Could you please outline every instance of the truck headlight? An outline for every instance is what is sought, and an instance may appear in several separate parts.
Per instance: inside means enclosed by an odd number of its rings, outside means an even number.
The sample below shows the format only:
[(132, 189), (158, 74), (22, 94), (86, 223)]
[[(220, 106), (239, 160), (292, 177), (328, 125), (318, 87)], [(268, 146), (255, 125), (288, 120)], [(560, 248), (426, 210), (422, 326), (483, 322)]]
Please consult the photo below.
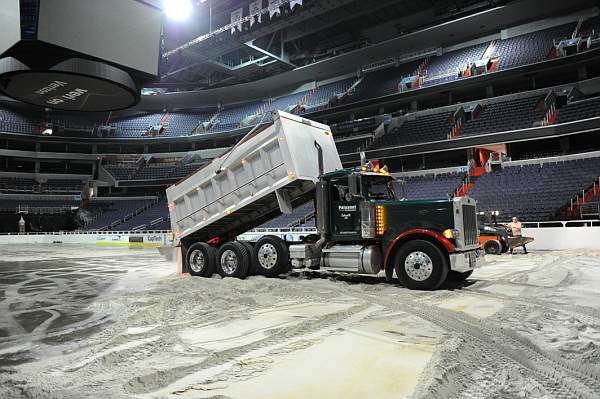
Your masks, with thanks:
[(442, 234), (443, 236), (448, 239), (454, 239), (458, 238), (459, 234), (458, 230), (454, 229), (447, 229), (442, 232)]

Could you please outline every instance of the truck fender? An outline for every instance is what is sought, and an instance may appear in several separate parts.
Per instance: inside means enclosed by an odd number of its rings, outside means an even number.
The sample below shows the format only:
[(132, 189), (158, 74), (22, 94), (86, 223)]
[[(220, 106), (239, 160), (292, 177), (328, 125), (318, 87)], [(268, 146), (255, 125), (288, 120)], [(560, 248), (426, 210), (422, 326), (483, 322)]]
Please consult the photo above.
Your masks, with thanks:
[(402, 233), (393, 239), (386, 251), (384, 259), (384, 268), (386, 269), (393, 256), (396, 249), (404, 242), (413, 239), (419, 239), (417, 238), (425, 239), (432, 242), (445, 249), (447, 253), (455, 252), (455, 246), (446, 238), (441, 233), (427, 229), (412, 229)]

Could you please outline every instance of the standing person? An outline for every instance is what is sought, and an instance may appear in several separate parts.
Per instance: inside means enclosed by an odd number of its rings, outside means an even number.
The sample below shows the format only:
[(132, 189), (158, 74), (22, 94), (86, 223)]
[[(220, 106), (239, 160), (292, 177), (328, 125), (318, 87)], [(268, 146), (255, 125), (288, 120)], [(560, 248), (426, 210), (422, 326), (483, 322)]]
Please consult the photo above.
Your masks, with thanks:
[[(512, 222), (504, 226), (508, 227), (511, 231), (513, 237), (521, 237), (522, 235), (522, 225), (520, 221), (519, 221), (517, 217), (513, 217)], [(525, 244), (522, 245), (522, 246), (524, 250), (524, 253), (527, 254), (527, 250)], [(511, 255), (513, 252), (513, 248), (511, 248), (510, 251)]]

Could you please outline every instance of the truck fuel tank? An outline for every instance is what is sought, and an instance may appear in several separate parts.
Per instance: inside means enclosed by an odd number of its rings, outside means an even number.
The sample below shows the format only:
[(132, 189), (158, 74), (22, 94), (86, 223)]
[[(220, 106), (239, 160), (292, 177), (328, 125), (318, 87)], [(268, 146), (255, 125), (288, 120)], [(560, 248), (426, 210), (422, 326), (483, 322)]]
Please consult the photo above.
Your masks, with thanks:
[(355, 273), (376, 274), (382, 269), (382, 255), (379, 247), (374, 245), (336, 245), (322, 250), (321, 261), (321, 265), (322, 269), (333, 271), (338, 271)]

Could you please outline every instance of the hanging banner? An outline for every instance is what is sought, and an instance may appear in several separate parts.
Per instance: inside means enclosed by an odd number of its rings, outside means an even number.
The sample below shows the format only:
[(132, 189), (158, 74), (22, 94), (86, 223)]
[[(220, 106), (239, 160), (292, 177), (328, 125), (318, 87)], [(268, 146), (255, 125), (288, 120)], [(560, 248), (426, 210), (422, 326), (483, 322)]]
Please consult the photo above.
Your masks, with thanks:
[(243, 15), (243, 8), (238, 8), (240, 9), (233, 10), (231, 13), (231, 25), (232, 23), (231, 29), (231, 31), (232, 35), (235, 31), (236, 26), (241, 33), (242, 28), (242, 24), (241, 22)]
[(302, 6), (303, 2), (303, 0), (290, 0), (290, 9), (293, 9), (295, 5), (297, 5)]
[(249, 14), (252, 18), (251, 17), (250, 24), (251, 26), (255, 24), (256, 23), (262, 23), (261, 18), (262, 0), (256, 0), (249, 3)]
[(280, 11), (279, 8), (282, 2), (280, 1), (282, 0), (269, 0), (269, 14), (271, 18), (276, 15), (280, 15)]

